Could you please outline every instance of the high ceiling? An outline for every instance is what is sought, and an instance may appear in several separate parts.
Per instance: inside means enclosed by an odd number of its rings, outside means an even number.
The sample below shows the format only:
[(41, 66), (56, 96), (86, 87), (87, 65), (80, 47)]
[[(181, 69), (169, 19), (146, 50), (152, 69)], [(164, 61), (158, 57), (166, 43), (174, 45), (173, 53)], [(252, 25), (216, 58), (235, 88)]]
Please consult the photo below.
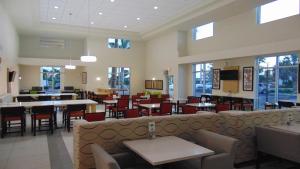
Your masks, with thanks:
[[(204, 0), (113, 0), (115, 1), (109, 0), (40, 0), (40, 21), (48, 23), (80, 26), (119, 30), (126, 30), (136, 32), (146, 32), (162, 24), (176, 16), (182, 14), (192, 8), (204, 2)], [(68, 15), (71, 11), (72, 16)]]

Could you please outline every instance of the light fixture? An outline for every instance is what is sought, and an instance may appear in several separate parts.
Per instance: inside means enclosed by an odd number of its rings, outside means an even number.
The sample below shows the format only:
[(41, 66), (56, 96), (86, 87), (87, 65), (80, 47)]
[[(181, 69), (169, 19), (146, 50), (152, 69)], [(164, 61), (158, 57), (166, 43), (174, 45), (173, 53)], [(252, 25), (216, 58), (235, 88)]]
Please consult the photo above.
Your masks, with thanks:
[[(73, 70), (76, 69), (76, 66), (71, 64), (71, 56), (70, 54), (69, 60), (69, 64), (65, 65), (65, 69)], [(71, 18), (72, 14), (73, 13), (69, 12), (69, 23), (71, 23)], [(69, 43), (69, 47), (71, 45), (69, 41), (68, 45)]]
[(93, 20), (92, 22), (90, 22), (91, 25), (95, 25), (94, 24)]
[(158, 8), (158, 6), (154, 6), (154, 9), (157, 10)]
[(56, 9), (60, 8), (58, 6), (54, 6), (55, 10)]
[(154, 76), (152, 79), (153, 81), (157, 79), (155, 78)]
[(103, 13), (101, 12), (97, 13), (100, 15), (103, 15)]
[(88, 55), (84, 56), (81, 56), (80, 58), (82, 62), (96, 62), (97, 61), (97, 57), (95, 56)]
[(97, 77), (96, 80), (99, 81), (102, 79), (99, 77)]
[(126, 24), (124, 27), (125, 28), (127, 28)]
[[(80, 59), (82, 62), (95, 62), (97, 61), (97, 57), (92, 55), (91, 56), (88, 49), (87, 54), (88, 55), (81, 56)], [(91, 23), (90, 20), (90, 0), (88, 0), (88, 23), (94, 24), (93, 20)], [(90, 24), (88, 24), (88, 33), (89, 35)]]
[(111, 0), (109, 1), (114, 2), (116, 0)]
[(139, 17), (135, 19), (139, 21), (141, 19)]
[(52, 20), (56, 20), (58, 18), (52, 17)]

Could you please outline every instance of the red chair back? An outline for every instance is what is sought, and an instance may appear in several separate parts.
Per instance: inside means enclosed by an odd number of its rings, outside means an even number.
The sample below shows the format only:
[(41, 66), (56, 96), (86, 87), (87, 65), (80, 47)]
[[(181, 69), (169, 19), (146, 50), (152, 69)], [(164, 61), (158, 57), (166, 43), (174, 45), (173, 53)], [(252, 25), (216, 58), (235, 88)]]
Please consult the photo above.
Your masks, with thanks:
[(85, 117), (85, 120), (89, 122), (100, 121), (104, 121), (105, 119), (105, 112), (100, 112), (102, 113), (87, 113)]
[(198, 111), (196, 107), (187, 105), (184, 105), (182, 108), (182, 113), (185, 114), (194, 114)]
[(140, 117), (140, 115), (138, 109), (131, 109), (127, 110), (125, 114), (125, 118), (135, 118)]
[(161, 103), (160, 108), (160, 115), (168, 115), (172, 114), (172, 104), (170, 103)]
[(150, 99), (152, 104), (161, 103), (161, 99), (159, 98), (152, 98)]
[(223, 103), (221, 104), (217, 104), (216, 107), (216, 111), (217, 113), (221, 111), (226, 111), (230, 110), (230, 104)]
[(129, 100), (125, 99), (119, 99), (117, 103), (117, 108), (120, 109), (121, 108), (122, 109), (126, 108), (127, 110), (129, 107)]
[(124, 99), (129, 100), (129, 97), (131, 96), (127, 95), (121, 95), (120, 99)]
[(147, 100), (140, 100), (140, 104), (151, 104), (151, 100), (149, 99)]

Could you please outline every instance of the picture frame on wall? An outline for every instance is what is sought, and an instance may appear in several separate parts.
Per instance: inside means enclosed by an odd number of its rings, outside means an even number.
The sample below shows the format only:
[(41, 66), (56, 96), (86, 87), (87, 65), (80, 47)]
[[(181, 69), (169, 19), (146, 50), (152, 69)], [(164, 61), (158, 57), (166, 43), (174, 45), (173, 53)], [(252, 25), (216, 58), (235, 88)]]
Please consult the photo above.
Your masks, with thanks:
[(82, 84), (87, 84), (87, 72), (82, 72)]
[(220, 69), (213, 69), (213, 81), (212, 88), (215, 89), (220, 89)]
[(254, 67), (243, 67), (243, 91), (253, 91), (253, 73)]

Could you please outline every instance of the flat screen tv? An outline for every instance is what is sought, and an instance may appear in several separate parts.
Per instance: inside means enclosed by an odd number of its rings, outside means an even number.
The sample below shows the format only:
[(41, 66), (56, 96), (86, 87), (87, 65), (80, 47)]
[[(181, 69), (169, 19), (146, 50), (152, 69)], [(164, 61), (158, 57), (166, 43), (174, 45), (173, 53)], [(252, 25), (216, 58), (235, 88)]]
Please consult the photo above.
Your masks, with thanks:
[(220, 73), (220, 80), (237, 80), (240, 78), (238, 77), (239, 71), (237, 70), (221, 70)]
[(10, 71), (8, 74), (8, 82), (13, 82), (14, 81), (16, 72), (14, 71)]

